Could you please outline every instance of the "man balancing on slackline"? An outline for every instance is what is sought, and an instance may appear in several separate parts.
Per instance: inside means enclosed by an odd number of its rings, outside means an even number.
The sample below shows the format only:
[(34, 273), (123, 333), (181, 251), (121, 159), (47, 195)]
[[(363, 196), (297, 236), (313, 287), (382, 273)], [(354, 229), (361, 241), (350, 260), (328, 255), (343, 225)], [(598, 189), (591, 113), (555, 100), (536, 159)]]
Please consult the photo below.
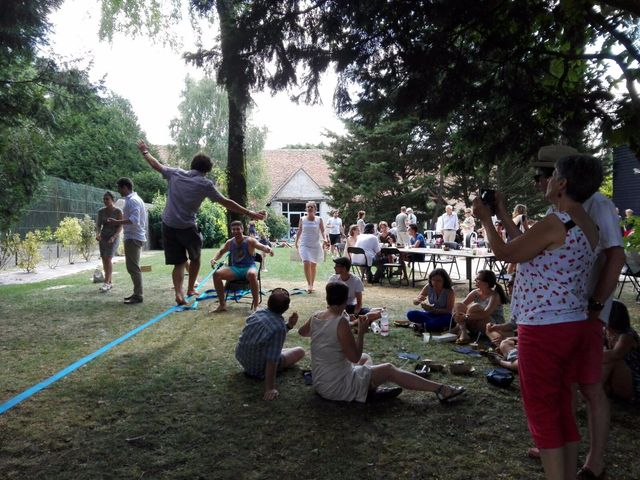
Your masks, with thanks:
[(196, 214), (205, 198), (217, 203), (234, 212), (246, 215), (255, 220), (263, 220), (266, 216), (265, 211), (255, 212), (247, 209), (221, 194), (216, 188), (214, 182), (205, 176), (212, 170), (212, 160), (201, 152), (194, 156), (188, 171), (163, 165), (149, 153), (148, 148), (143, 140), (139, 140), (137, 144), (140, 151), (151, 167), (161, 173), (168, 183), (168, 192), (166, 205), (162, 214), (162, 234), (166, 265), (175, 265), (172, 274), (176, 304), (186, 305), (183, 283), (185, 267), (188, 259), (189, 263), (188, 269), (189, 277), (186, 296), (195, 295), (195, 284), (200, 267), (200, 258), (203, 239), (196, 222)]

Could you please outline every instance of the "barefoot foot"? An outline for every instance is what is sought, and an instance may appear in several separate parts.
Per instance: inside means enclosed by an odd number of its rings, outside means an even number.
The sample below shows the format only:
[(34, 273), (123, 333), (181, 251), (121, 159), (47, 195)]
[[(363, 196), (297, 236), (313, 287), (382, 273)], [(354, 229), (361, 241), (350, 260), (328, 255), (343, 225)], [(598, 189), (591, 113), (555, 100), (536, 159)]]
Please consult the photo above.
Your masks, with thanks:
[(212, 310), (211, 309), (211, 313), (218, 313), (227, 311), (226, 304), (219, 304), (217, 308)]

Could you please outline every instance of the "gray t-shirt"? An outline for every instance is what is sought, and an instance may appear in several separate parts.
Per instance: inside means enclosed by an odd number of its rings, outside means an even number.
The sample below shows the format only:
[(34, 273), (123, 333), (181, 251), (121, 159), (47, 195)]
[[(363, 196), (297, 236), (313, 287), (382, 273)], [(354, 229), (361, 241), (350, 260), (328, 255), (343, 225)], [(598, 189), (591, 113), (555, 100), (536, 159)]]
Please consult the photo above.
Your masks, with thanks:
[(168, 180), (168, 189), (167, 202), (162, 215), (162, 221), (170, 227), (178, 229), (190, 228), (196, 226), (196, 214), (205, 197), (215, 202), (220, 200), (222, 196), (216, 188), (213, 181), (205, 177), (198, 170), (185, 170), (164, 166), (161, 174)]
[(396, 217), (396, 221), (395, 219), (396, 224), (397, 232), (407, 232), (406, 219), (407, 221), (407, 214), (405, 213), (399, 213)]
[(341, 283), (346, 285), (349, 289), (347, 305), (356, 305), (357, 303), (356, 294), (364, 292), (364, 287), (363, 283), (360, 278), (350, 273), (347, 281), (341, 279), (340, 275), (336, 274), (329, 277), (328, 283)]

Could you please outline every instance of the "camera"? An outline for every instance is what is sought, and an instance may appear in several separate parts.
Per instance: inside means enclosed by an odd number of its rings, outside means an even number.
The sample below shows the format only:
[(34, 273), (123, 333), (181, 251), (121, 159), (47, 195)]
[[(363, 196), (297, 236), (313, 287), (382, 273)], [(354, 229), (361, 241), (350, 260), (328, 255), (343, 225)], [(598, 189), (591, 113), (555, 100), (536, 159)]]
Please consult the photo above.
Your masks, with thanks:
[(495, 215), (496, 209), (496, 194), (495, 190), (489, 189), (480, 189), (480, 198), (482, 202), (490, 208), (492, 215)]

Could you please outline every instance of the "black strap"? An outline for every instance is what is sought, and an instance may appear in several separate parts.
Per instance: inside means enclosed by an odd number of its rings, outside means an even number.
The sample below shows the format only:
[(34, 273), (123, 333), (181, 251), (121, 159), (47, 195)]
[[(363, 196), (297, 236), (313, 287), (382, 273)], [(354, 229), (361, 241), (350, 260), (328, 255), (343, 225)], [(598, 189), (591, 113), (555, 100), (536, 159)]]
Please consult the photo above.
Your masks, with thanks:
[(563, 223), (564, 226), (567, 232), (571, 229), (576, 226), (575, 222), (573, 220), (569, 220), (569, 221)]

